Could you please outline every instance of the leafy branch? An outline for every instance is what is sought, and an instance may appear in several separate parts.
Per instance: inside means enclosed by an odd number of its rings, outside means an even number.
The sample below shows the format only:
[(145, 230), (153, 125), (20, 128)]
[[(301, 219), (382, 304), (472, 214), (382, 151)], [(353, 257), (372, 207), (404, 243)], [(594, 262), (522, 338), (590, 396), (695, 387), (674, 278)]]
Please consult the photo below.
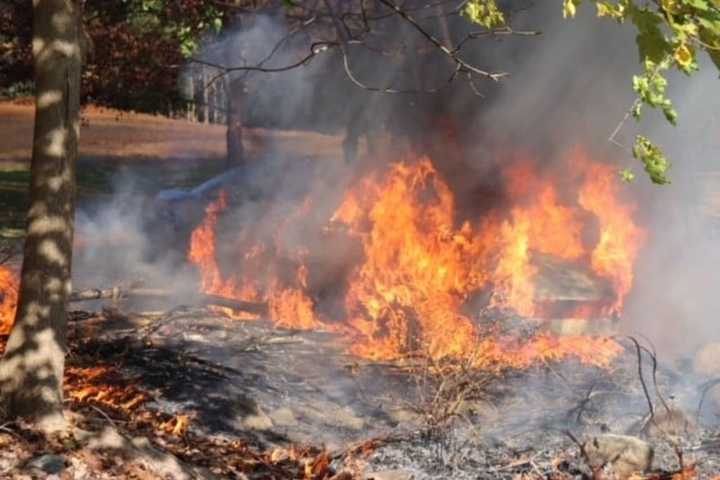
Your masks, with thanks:
[[(653, 0), (649, 2), (630, 0), (605, 1), (601, 0), (589, 0), (595, 4), (598, 16), (612, 19), (618, 23), (631, 22), (637, 30), (636, 42), (643, 70), (642, 74), (633, 76), (633, 89), (638, 96), (630, 112), (635, 120), (640, 120), (644, 106), (660, 110), (670, 124), (676, 125), (678, 116), (671, 101), (667, 96), (667, 86), (666, 71), (677, 70), (689, 76), (699, 70), (697, 56), (699, 51), (705, 51), (720, 70), (720, 0)], [(658, 184), (670, 183), (668, 176), (670, 163), (660, 148), (645, 136), (637, 135), (632, 150), (633, 156), (641, 161), (652, 182)], [(566, 18), (573, 17), (583, 0), (563, 0), (563, 14)], [(624, 180), (632, 180), (635, 174), (625, 169), (621, 174)], [(612, 141), (617, 131), (610, 137)]]

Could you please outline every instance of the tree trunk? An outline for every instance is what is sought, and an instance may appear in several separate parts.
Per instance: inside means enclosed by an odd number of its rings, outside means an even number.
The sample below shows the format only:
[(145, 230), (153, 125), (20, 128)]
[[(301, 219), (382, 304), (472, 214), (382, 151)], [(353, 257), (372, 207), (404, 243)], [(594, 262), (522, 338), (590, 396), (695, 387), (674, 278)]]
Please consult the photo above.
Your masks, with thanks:
[(213, 124), (217, 122), (216, 110), (216, 103), (217, 97), (216, 84), (215, 82), (206, 88), (207, 92), (208, 110), (208, 123)]
[(195, 84), (195, 76), (191, 73), (187, 75), (188, 88), (187, 86), (187, 95), (183, 97), (187, 100), (186, 115), (186, 119), (189, 121), (196, 121), (196, 105), (194, 100)]
[(66, 299), (71, 290), (71, 268), (74, 225), (75, 171), (79, 130), (79, 98), (81, 59), (81, 49), (79, 41), (80, 14), (77, 0), (33, 0), (33, 51), (36, 93), (36, 111), (31, 169), (30, 201), (17, 313), (4, 355), (0, 363), (0, 393), (5, 413), (10, 417), (25, 417), (34, 420), (45, 432), (64, 428), (62, 385), (66, 346)]
[(204, 66), (200, 65), (200, 94), (201, 108), (200, 106), (201, 114), (201, 123), (210, 123), (209, 94), (207, 86), (208, 81), (207, 70)]
[(205, 86), (203, 74), (203, 67), (199, 65), (195, 65), (192, 72), (193, 78), (193, 98), (195, 106), (196, 120), (201, 123), (206, 122), (206, 103), (204, 98), (205, 92)]
[(229, 78), (226, 81), (226, 123), (227, 127), (226, 134), (226, 143), (227, 147), (226, 166), (227, 169), (237, 167), (242, 165), (245, 159), (245, 153), (243, 143), (243, 125), (241, 111), (244, 86), (242, 80)]

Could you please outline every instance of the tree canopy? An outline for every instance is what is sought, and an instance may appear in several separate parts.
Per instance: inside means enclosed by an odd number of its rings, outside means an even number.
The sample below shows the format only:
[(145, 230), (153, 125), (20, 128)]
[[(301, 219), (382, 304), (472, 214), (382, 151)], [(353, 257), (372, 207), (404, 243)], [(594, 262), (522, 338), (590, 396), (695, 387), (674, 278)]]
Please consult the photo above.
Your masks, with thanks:
[[(430, 5), (408, 2), (397, 3), (391, 0), (302, 2), (283, 0), (246, 1), (194, 0), (125, 0), (118, 2), (87, 0), (82, 8), (87, 39), (92, 47), (82, 78), (82, 96), (85, 101), (126, 109), (170, 113), (185, 110), (189, 105), (179, 86), (181, 76), (189, 61), (198, 61), (196, 55), (203, 43), (208, 43), (238, 24), (238, 19), (260, 13), (279, 14), (288, 25), (289, 36), (302, 38), (313, 45), (309, 53), (284, 67), (272, 68), (238, 59), (235, 63), (216, 65), (227, 73), (245, 70), (280, 72), (305, 64), (326, 49), (346, 50), (360, 44), (376, 52), (378, 58), (390, 58), (398, 53), (395, 47), (380, 48), (371, 40), (388, 25), (381, 23), (394, 16), (422, 40), (425, 46), (446, 57), (456, 68), (447, 82), (465, 78), (476, 88), (472, 78), (480, 77), (498, 80), (513, 72), (497, 72), (479, 66), (461, 54), (468, 41), (490, 35), (531, 35), (537, 32), (517, 32), (512, 27), (513, 3), (494, 0), (468, 0), (457, 5), (444, 2)], [(641, 72), (627, 75), (637, 98), (626, 116), (640, 120), (644, 108), (658, 109), (673, 126), (679, 119), (668, 93), (668, 72), (677, 71), (689, 76), (699, 70), (701, 52), (705, 52), (716, 66), (720, 66), (720, 2), (716, 0), (658, 0), (651, 2), (632, 0), (563, 0), (557, 11), (571, 19), (580, 8), (593, 4), (598, 17), (632, 25), (636, 33), (636, 44)], [(0, 8), (1, 41), (0, 48), (4, 59), (0, 74), (0, 89), (31, 82), (28, 11), (21, 1), (12, 1)], [(646, 136), (637, 135), (632, 146), (632, 155), (640, 161), (653, 183), (669, 184), (669, 161), (659, 146)], [(444, 28), (454, 30), (455, 37), (466, 36), (453, 44), (447, 31), (429, 28), (426, 20), (433, 16), (451, 19)], [(345, 61), (347, 74), (357, 87), (388, 92), (399, 89), (364, 83)], [(620, 177), (631, 181), (636, 174), (626, 168)], [(444, 84), (443, 80), (426, 90), (433, 91)], [(458, 16), (465, 18), (464, 24), (458, 22)]]
[[(632, 76), (632, 87), (637, 97), (628, 114), (637, 120), (641, 118), (644, 106), (661, 110), (667, 121), (673, 125), (677, 123), (678, 115), (667, 93), (668, 82), (665, 74), (673, 69), (689, 76), (699, 70), (698, 53), (705, 51), (716, 67), (720, 68), (720, 0), (656, 0), (648, 3), (631, 0), (606, 1), (600, 0), (585, 0), (595, 5), (598, 17), (610, 19), (620, 24), (630, 22), (636, 28), (636, 45), (643, 70), (641, 74)], [(670, 182), (668, 175), (670, 164), (660, 148), (644, 135), (637, 135), (632, 150), (634, 157), (641, 161), (647, 174), (653, 183), (666, 184)], [(472, 21), (489, 29), (504, 25), (506, 19), (495, 0), (470, 0), (465, 7), (464, 14)], [(573, 18), (584, 0), (563, 0), (563, 17)], [(634, 178), (634, 173), (627, 169), (621, 172), (621, 177), (629, 182)]]

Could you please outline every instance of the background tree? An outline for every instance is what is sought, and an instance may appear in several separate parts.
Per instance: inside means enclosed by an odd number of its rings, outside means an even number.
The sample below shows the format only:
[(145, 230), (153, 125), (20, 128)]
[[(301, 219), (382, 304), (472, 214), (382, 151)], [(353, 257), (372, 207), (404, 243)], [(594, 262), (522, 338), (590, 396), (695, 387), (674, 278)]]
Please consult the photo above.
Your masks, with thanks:
[(0, 88), (12, 94), (19, 95), (28, 93), (28, 88), (32, 80), (32, 65), (31, 44), (32, 28), (31, 9), (27, 8), (26, 2), (9, 0), (0, 3)]
[(62, 411), (63, 404), (62, 383), (65, 359), (66, 331), (66, 300), (71, 288), (71, 269), (74, 226), (75, 168), (78, 152), (81, 59), (79, 7), (75, 0), (33, 0), (33, 56), (36, 112), (31, 169), (30, 201), (17, 313), (4, 355), (0, 363), (0, 392), (4, 413), (9, 417), (22, 416), (34, 417), (41, 428), (50, 431), (64, 427)]

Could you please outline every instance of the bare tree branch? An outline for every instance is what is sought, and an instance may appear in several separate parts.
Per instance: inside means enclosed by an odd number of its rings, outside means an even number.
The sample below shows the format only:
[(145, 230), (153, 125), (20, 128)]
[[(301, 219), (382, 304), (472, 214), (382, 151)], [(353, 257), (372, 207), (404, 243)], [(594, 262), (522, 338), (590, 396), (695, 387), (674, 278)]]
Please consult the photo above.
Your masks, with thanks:
[[(291, 38), (300, 33), (314, 22), (317, 16), (311, 17), (299, 27), (289, 32), (278, 41), (267, 55), (254, 66), (258, 68), (263, 68), (266, 63), (270, 61)], [(228, 72), (225, 70), (221, 70), (221, 72), (210, 79), (203, 87), (203, 89), (208, 89), (218, 80), (224, 77)], [(243, 78), (245, 78), (254, 70), (247, 69)]]
[(450, 58), (459, 66), (461, 71), (466, 71), (497, 81), (510, 74), (504, 72), (489, 72), (476, 67), (468, 63), (457, 55), (457, 49), (452, 50), (425, 29), (409, 14), (390, 0), (377, 0), (381, 3), (391, 9), (412, 26), (424, 37), (439, 50)]
[[(444, 89), (462, 74), (466, 78), (473, 93), (479, 96), (483, 96), (474, 81), (474, 75), (498, 81), (509, 73), (488, 71), (471, 64), (459, 56), (460, 51), (469, 41), (487, 36), (506, 35), (535, 36), (540, 33), (533, 31), (515, 31), (509, 26), (488, 31), (470, 32), (455, 46), (447, 45), (425, 28), (409, 13), (430, 9), (444, 13), (444, 6), (453, 2), (449, 0), (441, 0), (406, 7), (404, 2), (397, 4), (390, 0), (379, 0), (378, 3), (389, 9), (391, 13), (371, 16), (365, 0), (359, 2), (359, 12), (347, 11), (337, 15), (331, 0), (318, 0), (313, 6), (300, 6), (302, 14), (292, 17), (301, 24), (277, 42), (266, 57), (254, 65), (229, 66), (198, 58), (192, 58), (190, 62), (214, 68), (219, 71), (202, 87), (208, 89), (219, 79), (232, 72), (243, 71), (246, 75), (252, 72), (271, 73), (285, 72), (306, 65), (317, 55), (332, 48), (338, 48), (342, 56), (343, 68), (349, 80), (355, 85), (367, 91), (383, 93), (436, 93)], [(429, 89), (405, 89), (392, 86), (376, 86), (367, 84), (357, 76), (353, 69), (348, 45), (357, 45), (384, 56), (394, 54), (383, 46), (378, 48), (368, 44), (366, 36), (376, 31), (371, 23), (397, 16), (410, 25), (431, 45), (430, 49), (442, 52), (454, 67), (448, 78), (439, 85)], [(336, 39), (317, 41), (311, 44), (309, 53), (295, 62), (277, 67), (269, 67), (265, 66), (292, 37), (311, 25), (318, 25), (320, 19), (325, 26), (331, 23), (331, 29), (335, 31)], [(219, 5), (232, 7), (241, 12), (249, 12), (247, 5), (216, 0)], [(461, 2), (445, 16), (460, 12), (466, 2)], [(323, 4), (325, 12), (317, 8)]]
[(447, 80), (437, 87), (421, 90), (401, 89), (390, 87), (376, 87), (365, 84), (357, 78), (351, 69), (346, 51), (343, 51), (343, 65), (347, 76), (355, 85), (365, 90), (373, 92), (393, 94), (408, 94), (431, 93), (436, 93), (443, 90), (455, 80), (460, 72), (460, 66), (458, 65), (457, 67), (448, 78)]
[(221, 72), (208, 83), (210, 83), (232, 72), (239, 71), (251, 72), (276, 73), (289, 71), (307, 64), (315, 57), (320, 54), (327, 51), (332, 48), (336, 48), (340, 45), (336, 42), (323, 41), (313, 43), (310, 48), (310, 52), (305, 56), (293, 63), (279, 67), (264, 67), (259, 65), (249, 66), (228, 66), (196, 58), (191, 58), (189, 62), (212, 67)]
[(475, 40), (483, 37), (500, 36), (507, 36), (511, 35), (516, 36), (536, 36), (541, 35), (541, 31), (516, 31), (509, 26), (500, 27), (500, 28), (484, 31), (470, 32), (464, 37), (452, 51), (457, 54), (468, 41)]

